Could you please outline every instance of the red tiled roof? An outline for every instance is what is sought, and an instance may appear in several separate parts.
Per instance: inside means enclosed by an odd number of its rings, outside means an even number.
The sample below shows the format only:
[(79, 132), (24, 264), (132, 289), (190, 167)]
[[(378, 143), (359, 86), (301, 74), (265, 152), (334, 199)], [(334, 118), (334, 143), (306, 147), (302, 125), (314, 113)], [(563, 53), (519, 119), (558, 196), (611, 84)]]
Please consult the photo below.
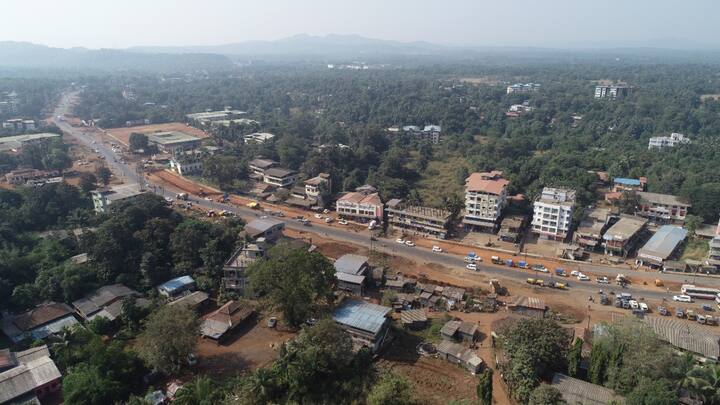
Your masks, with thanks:
[(472, 173), (466, 180), (466, 191), (479, 191), (493, 194), (500, 195), (510, 182), (506, 179), (502, 178), (502, 171), (493, 171), (489, 173)]

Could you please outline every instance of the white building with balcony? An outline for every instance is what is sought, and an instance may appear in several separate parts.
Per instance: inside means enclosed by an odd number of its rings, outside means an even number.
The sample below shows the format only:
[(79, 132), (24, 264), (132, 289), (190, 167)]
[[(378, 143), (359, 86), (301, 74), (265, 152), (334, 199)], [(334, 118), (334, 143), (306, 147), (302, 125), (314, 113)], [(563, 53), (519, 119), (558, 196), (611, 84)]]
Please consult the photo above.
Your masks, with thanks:
[(655, 149), (672, 148), (679, 145), (684, 144), (690, 144), (690, 139), (681, 133), (671, 133), (671, 136), (654, 137), (650, 137), (648, 145), (648, 149)]
[(570, 189), (545, 187), (540, 195), (534, 203), (534, 211), (532, 223), (533, 232), (539, 234), (541, 238), (555, 240), (562, 240), (566, 239), (570, 230), (572, 222), (572, 218), (575, 202), (575, 191)]
[(507, 204), (507, 187), (510, 182), (502, 177), (502, 171), (493, 171), (481, 173), (473, 173), (466, 179), (465, 196), (465, 211), (463, 223), (467, 229), (483, 228), (493, 230), (496, 228), (503, 209)]

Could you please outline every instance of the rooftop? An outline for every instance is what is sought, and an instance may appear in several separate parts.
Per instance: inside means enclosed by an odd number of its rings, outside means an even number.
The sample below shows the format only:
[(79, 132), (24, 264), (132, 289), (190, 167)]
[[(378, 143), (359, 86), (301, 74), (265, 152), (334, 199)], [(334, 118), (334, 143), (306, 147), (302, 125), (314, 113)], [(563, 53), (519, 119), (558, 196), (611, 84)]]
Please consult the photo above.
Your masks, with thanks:
[(254, 311), (252, 307), (244, 306), (238, 301), (231, 300), (207, 317), (201, 326), (201, 333), (206, 336), (216, 339), (220, 338), (224, 334), (229, 330), (246, 320)]
[(183, 288), (187, 286), (195, 283), (194, 279), (187, 275), (186, 276), (182, 276), (175, 278), (163, 283), (158, 286), (158, 290), (165, 291), (171, 294), (175, 291)]
[(209, 299), (209, 295), (202, 291), (195, 291), (167, 304), (172, 306), (175, 305), (186, 305), (190, 307), (194, 307), (205, 301)]
[(289, 176), (295, 174), (295, 171), (288, 169), (281, 168), (277, 167), (273, 167), (266, 170), (265, 170), (264, 174), (268, 176), (277, 177), (281, 178)]
[(689, 207), (692, 205), (686, 201), (682, 198), (677, 196), (664, 194), (645, 192), (638, 192), (641, 202), (645, 202), (653, 204), (658, 204), (670, 206), (682, 206)]
[(53, 133), (40, 133), (36, 134), (30, 134), (18, 135), (12, 136), (0, 137), (0, 150), (5, 150), (20, 147), (23, 142), (41, 139), (47, 139), (60, 138), (61, 135)]
[(200, 138), (182, 132), (176, 131), (167, 131), (165, 132), (159, 132), (147, 134), (148, 140), (151, 142), (163, 145), (170, 145), (180, 143), (195, 141), (200, 141)]
[(230, 115), (242, 115), (247, 113), (245, 111), (235, 110), (221, 110), (217, 111), (212, 111), (188, 114), (185, 116), (189, 119), (200, 120), (205, 120), (215, 118), (221, 118), (226, 117)]
[(538, 201), (545, 203), (563, 205), (574, 205), (575, 201), (576, 194), (575, 190), (563, 188), (545, 187), (542, 191), (541, 195), (538, 197)]
[(366, 277), (363, 275), (358, 275), (350, 274), (342, 272), (336, 272), (335, 275), (338, 280), (344, 282), (354, 284), (363, 284), (365, 280)]
[(103, 189), (93, 191), (92, 193), (95, 194), (104, 195), (108, 201), (116, 201), (125, 199), (133, 197), (144, 193), (144, 191), (140, 191), (137, 184), (122, 184)]
[(671, 318), (659, 317), (646, 317), (645, 322), (652, 327), (659, 338), (677, 347), (700, 355), (706, 358), (716, 360), (720, 360), (720, 336), (707, 330), (702, 326), (696, 324), (677, 321)]
[(521, 307), (545, 311), (546, 307), (544, 300), (536, 297), (528, 297), (522, 296), (517, 298), (517, 300), (510, 306), (517, 307)]
[(96, 312), (100, 311), (103, 307), (121, 298), (132, 295), (140, 295), (135, 291), (121, 284), (114, 284), (112, 285), (104, 286), (96, 290), (92, 293), (80, 299), (73, 302), (72, 305), (84, 316), (89, 316)]
[(405, 204), (399, 199), (393, 199), (387, 202), (387, 208), (391, 211), (400, 212), (417, 217), (421, 217), (425, 219), (446, 221), (450, 218), (451, 214), (448, 210), (429, 207), (409, 205)]
[(506, 179), (502, 178), (502, 171), (490, 171), (492, 172), (472, 173), (466, 180), (466, 192), (483, 192), (496, 195), (500, 195), (510, 182)]
[(354, 275), (359, 275), (362, 273), (368, 262), (368, 257), (352, 254), (345, 254), (339, 258), (335, 261), (334, 266), (337, 272), (339, 272)]
[(611, 389), (558, 373), (555, 373), (551, 383), (561, 394), (564, 401), (569, 404), (594, 405), (603, 405), (613, 403), (624, 403), (623, 398), (615, 394)]
[(611, 226), (605, 233), (603, 237), (604, 240), (624, 241), (629, 239), (643, 228), (647, 222), (647, 220), (641, 218), (635, 217), (621, 216), (620, 220)]
[(253, 220), (246, 224), (245, 229), (248, 234), (252, 236), (258, 235), (264, 233), (273, 228), (279, 225), (284, 225), (284, 222), (275, 219), (269, 218), (259, 218)]
[(7, 403), (25, 394), (33, 392), (36, 388), (61, 378), (61, 374), (54, 362), (50, 357), (46, 346), (35, 348), (22, 352), (14, 353), (20, 364), (15, 367), (0, 373), (0, 403)]
[(687, 232), (684, 228), (676, 226), (663, 225), (637, 253), (641, 256), (647, 256), (659, 258), (662, 260), (667, 259), (681, 242), (686, 238)]
[(381, 205), (382, 201), (377, 193), (367, 194), (360, 192), (348, 192), (339, 198), (338, 201), (348, 202), (358, 204), (364, 204)]
[(401, 322), (404, 324), (408, 324), (416, 322), (427, 322), (427, 316), (423, 309), (413, 309), (411, 310), (402, 311), (401, 316)]
[(21, 331), (27, 331), (35, 328), (73, 313), (72, 309), (67, 305), (62, 303), (50, 302), (51, 303), (41, 304), (34, 308), (19, 315), (14, 318), (13, 322)]
[(619, 184), (627, 186), (639, 186), (643, 183), (638, 179), (620, 178), (614, 178), (613, 181), (615, 184)]
[(263, 169), (267, 169), (277, 164), (279, 164), (273, 160), (269, 159), (264, 159), (260, 158), (249, 161), (248, 165), (256, 167)]
[(347, 300), (336, 309), (333, 313), (333, 318), (337, 323), (374, 334), (377, 334), (382, 328), (386, 321), (386, 316), (391, 310), (391, 308), (365, 302), (353, 300)]

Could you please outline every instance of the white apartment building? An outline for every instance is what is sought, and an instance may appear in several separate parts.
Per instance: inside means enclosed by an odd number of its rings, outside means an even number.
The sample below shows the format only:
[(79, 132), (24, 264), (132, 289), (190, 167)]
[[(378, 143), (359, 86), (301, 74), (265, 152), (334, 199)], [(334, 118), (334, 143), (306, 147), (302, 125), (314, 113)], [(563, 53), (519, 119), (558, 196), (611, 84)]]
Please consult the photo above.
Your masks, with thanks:
[(320, 196), (323, 187), (324, 188), (329, 191), (331, 190), (331, 181), (330, 174), (326, 173), (320, 173), (319, 175), (313, 178), (304, 181), (305, 193), (307, 196), (316, 198)]
[(177, 173), (182, 176), (202, 173), (203, 168), (203, 164), (202, 159), (198, 156), (181, 156), (179, 157), (172, 157), (170, 160), (170, 168)]
[(624, 85), (598, 85), (595, 89), (595, 93), (594, 97), (597, 99), (605, 98), (609, 98), (613, 99), (620, 98), (627, 96), (631, 93), (632, 89), (631, 87)]
[(253, 133), (243, 136), (245, 144), (255, 143), (256, 144), (261, 144), (271, 140), (276, 136), (270, 133)]
[(648, 149), (662, 149), (667, 147), (671, 148), (681, 144), (686, 144), (690, 143), (690, 139), (683, 134), (679, 133), (671, 133), (671, 136), (655, 137), (651, 137), (648, 145)]
[(563, 240), (567, 237), (570, 230), (575, 201), (575, 191), (570, 189), (545, 187), (540, 195), (534, 203), (534, 211), (532, 223), (533, 232), (539, 234), (541, 238), (556, 240)]
[(273, 167), (264, 171), (263, 176), (263, 181), (264, 183), (278, 187), (286, 187), (290, 186), (294, 184), (296, 179), (296, 172), (292, 170), (277, 167)]
[(540, 84), (530, 83), (525, 84), (517, 83), (507, 87), (506, 92), (507, 94), (522, 93), (529, 93), (538, 91), (540, 87)]
[(510, 182), (502, 177), (502, 171), (490, 171), (492, 172), (472, 173), (466, 180), (465, 193), (465, 212), (463, 220), (466, 229), (485, 228), (492, 230), (496, 228), (503, 209), (507, 204), (507, 187)]
[(97, 213), (102, 213), (107, 212), (108, 208), (112, 203), (129, 200), (145, 193), (145, 191), (138, 190), (138, 184), (122, 184), (124, 185), (113, 186), (109, 188), (102, 189), (91, 191), (94, 208)]

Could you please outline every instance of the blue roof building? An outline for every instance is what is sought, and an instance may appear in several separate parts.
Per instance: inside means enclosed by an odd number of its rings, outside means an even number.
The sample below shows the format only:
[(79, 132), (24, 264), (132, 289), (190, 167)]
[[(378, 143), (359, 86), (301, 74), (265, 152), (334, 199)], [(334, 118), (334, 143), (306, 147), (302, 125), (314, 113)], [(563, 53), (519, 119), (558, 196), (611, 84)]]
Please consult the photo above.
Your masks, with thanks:
[(351, 300), (345, 300), (333, 313), (333, 320), (345, 330), (352, 337), (354, 348), (368, 347), (373, 353), (380, 349), (385, 341), (389, 327), (389, 320), (386, 315), (391, 311), (391, 308), (361, 301)]
[(170, 298), (174, 297), (186, 291), (191, 291), (195, 289), (195, 280), (191, 277), (186, 275), (172, 279), (162, 284), (157, 287), (158, 291), (160, 294)]
[(641, 181), (639, 179), (619, 178), (614, 178), (613, 181), (614, 183), (629, 186), (639, 186), (641, 185)]
[(638, 252), (638, 258), (642, 264), (647, 264), (651, 266), (661, 266), (677, 249), (687, 236), (687, 232), (683, 227), (668, 225), (662, 226)]

